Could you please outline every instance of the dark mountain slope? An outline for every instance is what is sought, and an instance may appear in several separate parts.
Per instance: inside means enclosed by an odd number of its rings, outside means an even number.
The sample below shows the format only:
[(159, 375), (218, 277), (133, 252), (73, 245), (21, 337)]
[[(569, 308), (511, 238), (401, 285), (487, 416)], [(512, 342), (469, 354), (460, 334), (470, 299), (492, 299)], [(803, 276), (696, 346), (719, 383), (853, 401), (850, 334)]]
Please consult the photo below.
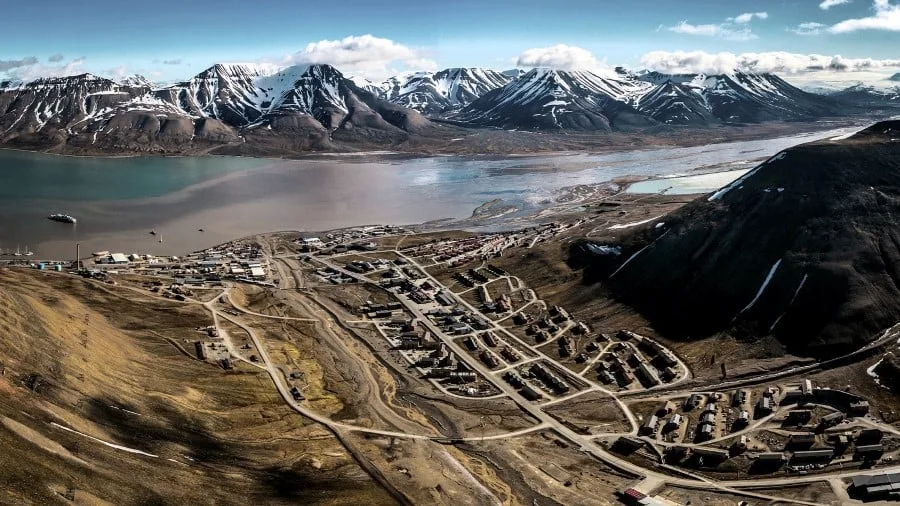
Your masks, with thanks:
[(882, 122), (850, 138), (801, 145), (778, 154), (720, 192), (698, 200), (664, 218), (634, 230), (622, 238), (623, 254), (616, 258), (595, 256), (586, 276), (604, 280), (617, 297), (641, 311), (661, 331), (678, 338), (700, 337), (727, 330), (750, 339), (773, 334), (794, 353), (832, 355), (859, 347), (880, 331), (900, 321), (900, 122)]

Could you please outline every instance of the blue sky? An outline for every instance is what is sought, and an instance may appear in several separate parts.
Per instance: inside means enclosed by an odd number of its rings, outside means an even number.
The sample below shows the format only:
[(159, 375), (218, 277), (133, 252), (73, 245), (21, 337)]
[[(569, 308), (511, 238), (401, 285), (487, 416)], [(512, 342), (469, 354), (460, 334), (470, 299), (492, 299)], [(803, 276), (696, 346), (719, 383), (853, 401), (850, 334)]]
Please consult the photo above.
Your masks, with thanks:
[[(768, 0), (752, 2), (696, 0), (688, 2), (675, 0), (545, 0), (361, 1), (315, 2), (305, 1), (161, 0), (137, 4), (105, 0), (49, 0), (25, 2), (0, 1), (3, 13), (3, 42), (0, 46), (0, 76), (25, 78), (86, 71), (109, 76), (140, 73), (160, 82), (183, 79), (218, 61), (263, 61), (281, 65), (313, 62), (333, 63), (344, 71), (378, 79), (398, 71), (479, 65), (499, 69), (538, 64), (563, 68), (612, 65), (665, 70), (710, 71), (733, 65), (784, 73), (798, 79), (872, 79), (900, 70), (900, 0)], [(825, 57), (810, 60), (811, 53)]]

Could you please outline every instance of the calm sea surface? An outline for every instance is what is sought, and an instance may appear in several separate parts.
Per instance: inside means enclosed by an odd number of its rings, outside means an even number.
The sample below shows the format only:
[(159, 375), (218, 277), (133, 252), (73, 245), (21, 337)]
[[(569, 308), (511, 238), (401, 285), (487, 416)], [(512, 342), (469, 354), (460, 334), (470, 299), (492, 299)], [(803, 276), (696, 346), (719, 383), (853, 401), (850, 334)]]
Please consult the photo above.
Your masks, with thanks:
[[(75, 241), (82, 243), (82, 253), (101, 250), (162, 254), (180, 254), (253, 233), (283, 230), (316, 230), (375, 223), (410, 224), (439, 219), (468, 217), (479, 204), (499, 198), (522, 209), (535, 210), (548, 206), (565, 186), (600, 183), (624, 175), (667, 175), (714, 167), (719, 170), (749, 168), (755, 160), (802, 142), (844, 134), (851, 130), (842, 129), (759, 141), (746, 141), (687, 148), (671, 148), (599, 154), (564, 154), (512, 157), (435, 157), (411, 159), (386, 156), (340, 156), (303, 160), (282, 160), (218, 157), (76, 158), (0, 150), (0, 253), (28, 248), (39, 258), (73, 258)], [(50, 222), (45, 216), (58, 212), (77, 216), (78, 226)]]

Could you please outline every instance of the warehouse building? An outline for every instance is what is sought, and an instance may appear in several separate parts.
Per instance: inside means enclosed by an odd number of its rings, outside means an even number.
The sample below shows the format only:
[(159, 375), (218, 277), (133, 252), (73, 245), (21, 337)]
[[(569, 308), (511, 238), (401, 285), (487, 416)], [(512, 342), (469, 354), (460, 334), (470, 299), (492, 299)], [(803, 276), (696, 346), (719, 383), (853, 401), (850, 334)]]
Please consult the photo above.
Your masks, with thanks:
[(853, 477), (850, 492), (855, 495), (867, 501), (876, 500), (900, 500), (900, 473), (886, 473), (884, 474), (869, 476), (862, 475)]

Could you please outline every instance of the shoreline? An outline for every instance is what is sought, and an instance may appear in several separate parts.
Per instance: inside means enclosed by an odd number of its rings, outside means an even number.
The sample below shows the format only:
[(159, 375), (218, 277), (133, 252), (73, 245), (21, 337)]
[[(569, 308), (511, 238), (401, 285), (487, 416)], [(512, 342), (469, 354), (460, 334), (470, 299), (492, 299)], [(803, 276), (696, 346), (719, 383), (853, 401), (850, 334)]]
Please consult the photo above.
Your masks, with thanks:
[[(747, 141), (757, 143), (731, 148), (725, 143), (688, 149), (689, 153), (676, 153), (663, 149), (628, 150), (597, 160), (590, 154), (568, 151), (551, 164), (553, 154), (529, 155), (534, 166), (524, 166), (511, 157), (494, 156), (460, 157), (475, 163), (415, 164), (410, 173), (392, 168), (399, 163), (357, 154), (349, 160), (342, 156), (309, 157), (305, 160), (254, 158), (260, 166), (237, 169), (157, 196), (79, 202), (73, 214), (83, 213), (88, 227), (75, 234), (31, 234), (25, 229), (7, 234), (3, 241), (7, 246), (27, 242), (44, 258), (69, 258), (69, 244), (80, 240), (83, 246), (100, 250), (135, 249), (154, 254), (180, 254), (265, 230), (322, 231), (358, 226), (360, 219), (388, 224), (411, 224), (435, 229), (494, 230), (525, 226), (528, 222), (579, 204), (607, 182), (631, 182), (689, 173), (693, 167), (716, 173), (734, 165), (723, 165), (715, 160), (740, 159), (741, 164), (752, 163), (736, 150), (756, 154), (758, 145), (768, 145), (766, 141)], [(472, 220), (474, 210), (499, 197), (513, 210)], [(498, 166), (490, 160), (509, 160), (497, 183), (505, 191), (483, 191), (485, 183)], [(26, 212), (18, 205), (10, 211), (12, 218), (54, 203), (54, 199), (20, 200), (32, 208)], [(805, 131), (782, 137), (779, 145), (804, 143), (822, 133)], [(155, 243), (145, 235), (152, 228), (160, 231), (168, 238), (165, 245)], [(128, 220), (100, 218), (111, 209), (115, 215), (129, 216)], [(366, 161), (384, 170), (363, 170)], [(714, 146), (719, 146), (733, 153), (720, 155)], [(199, 228), (205, 228), (205, 236), (197, 236)], [(348, 202), (365, 199), (352, 206)], [(402, 196), (402, 202), (390, 196)]]
[[(440, 148), (418, 151), (373, 150), (339, 151), (313, 151), (278, 155), (254, 156), (235, 154), (221, 154), (209, 152), (229, 145), (223, 144), (195, 152), (163, 153), (98, 152), (91, 154), (64, 153), (49, 151), (61, 146), (31, 149), (0, 145), (0, 151), (6, 151), (53, 156), (89, 159), (174, 158), (240, 158), (279, 161), (304, 160), (328, 160), (343, 159), (352, 163), (354, 158), (363, 159), (391, 158), (409, 160), (443, 157), (504, 158), (551, 157), (555, 156), (608, 154), (618, 152), (629, 152), (671, 148), (688, 148), (744, 141), (756, 141), (808, 134), (814, 134), (821, 131), (867, 125), (879, 119), (838, 118), (807, 122), (777, 122), (741, 126), (725, 125), (721, 128), (699, 129), (686, 129), (660, 135), (637, 132), (593, 133), (522, 132), (502, 131), (506, 133), (525, 133), (551, 138), (558, 137), (560, 142), (588, 142), (581, 149), (576, 147), (541, 149), (534, 151), (508, 150), (474, 152), (466, 149), (445, 151)], [(592, 144), (596, 141), (634, 139), (642, 137), (648, 142), (639, 147), (616, 142), (604, 145)], [(698, 134), (720, 135), (711, 142)], [(799, 129), (788, 132), (787, 126), (800, 125)], [(723, 129), (737, 128), (741, 130), (726, 130), (723, 134)], [(659, 142), (669, 140), (675, 142)]]

